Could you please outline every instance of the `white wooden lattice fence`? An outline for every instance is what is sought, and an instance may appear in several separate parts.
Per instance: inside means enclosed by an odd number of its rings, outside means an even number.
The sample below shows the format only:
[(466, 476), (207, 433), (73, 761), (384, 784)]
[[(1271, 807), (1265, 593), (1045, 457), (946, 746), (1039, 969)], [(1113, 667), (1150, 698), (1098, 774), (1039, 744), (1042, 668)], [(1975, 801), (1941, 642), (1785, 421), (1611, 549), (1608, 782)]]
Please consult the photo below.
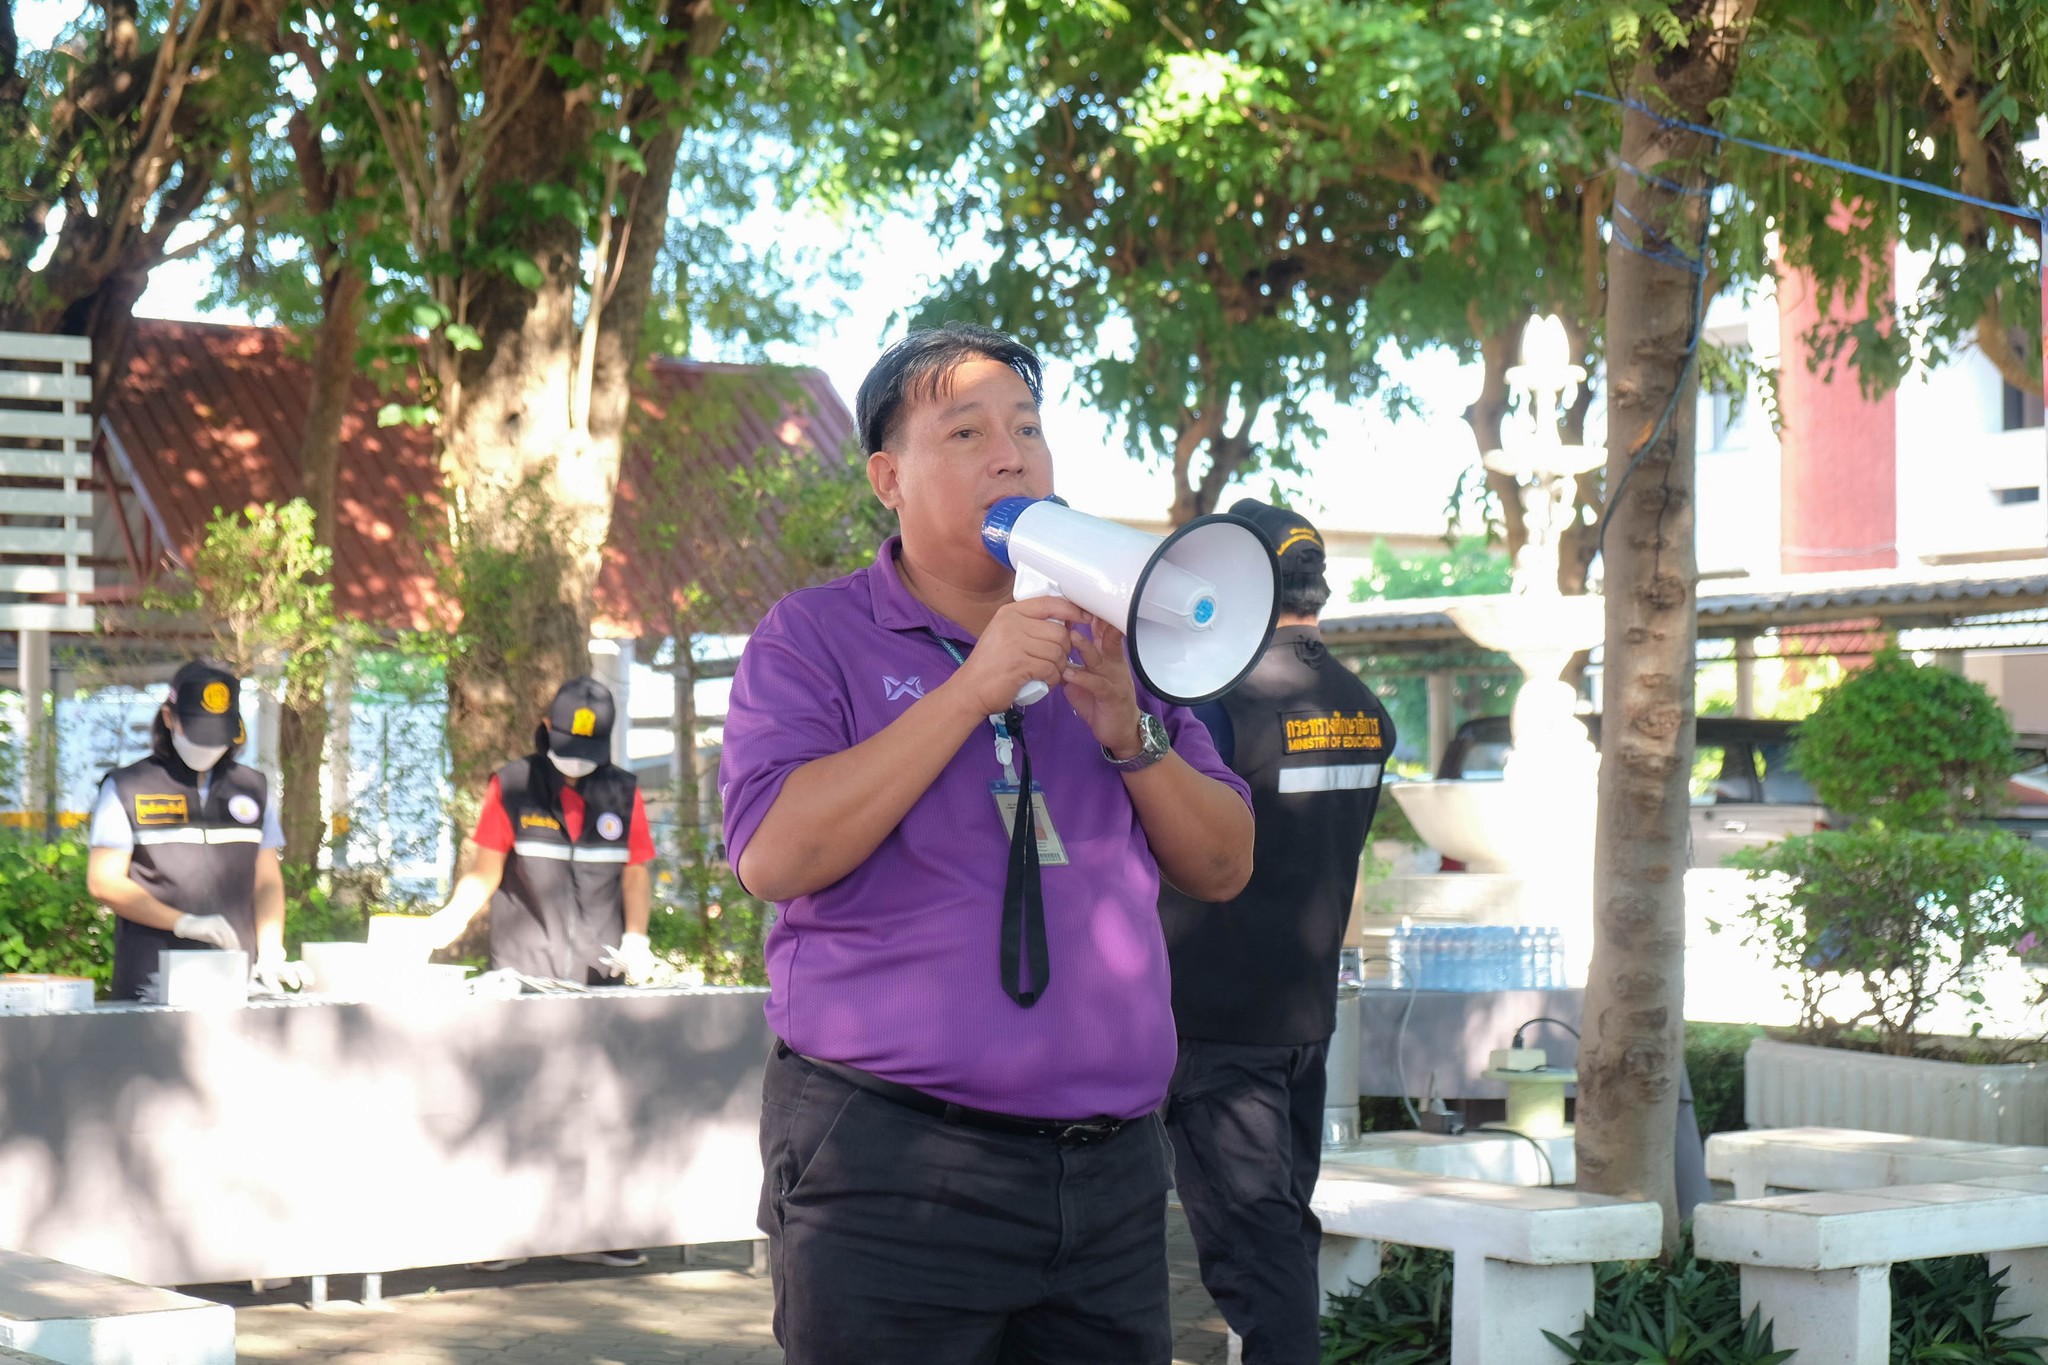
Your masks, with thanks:
[[(92, 607), (80, 599), (93, 588), (93, 570), (85, 564), (93, 549), (92, 445), (90, 343), (86, 338), (0, 332), (0, 630), (90, 632), (94, 623)], [(47, 600), (51, 594), (63, 594), (61, 603)]]

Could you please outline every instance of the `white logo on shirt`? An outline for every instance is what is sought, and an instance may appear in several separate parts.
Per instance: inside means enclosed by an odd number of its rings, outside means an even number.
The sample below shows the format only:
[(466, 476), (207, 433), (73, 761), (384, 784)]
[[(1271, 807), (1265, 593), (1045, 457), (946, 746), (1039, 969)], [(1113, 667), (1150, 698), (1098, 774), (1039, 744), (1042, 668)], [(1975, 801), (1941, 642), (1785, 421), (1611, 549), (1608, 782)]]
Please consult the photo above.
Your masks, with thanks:
[(612, 812), (604, 812), (599, 815), (597, 822), (597, 831), (602, 838), (609, 840), (617, 840), (624, 832), (624, 825), (620, 816)]
[(234, 819), (246, 825), (255, 823), (260, 816), (260, 807), (254, 798), (246, 794), (237, 794), (231, 798), (228, 804), (228, 812)]
[(919, 675), (901, 679), (884, 675), (882, 680), (885, 687), (885, 700), (893, 701), (901, 699), (907, 696), (916, 699), (921, 699), (925, 696)]

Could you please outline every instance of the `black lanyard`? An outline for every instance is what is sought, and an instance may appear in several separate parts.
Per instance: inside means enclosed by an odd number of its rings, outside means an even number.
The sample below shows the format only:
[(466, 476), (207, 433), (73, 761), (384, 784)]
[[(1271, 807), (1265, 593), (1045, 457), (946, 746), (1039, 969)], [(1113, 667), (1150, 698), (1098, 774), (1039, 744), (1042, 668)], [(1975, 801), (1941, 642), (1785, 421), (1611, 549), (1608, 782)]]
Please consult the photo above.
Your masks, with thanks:
[[(1030, 1008), (1041, 998), (1049, 980), (1049, 961), (1030, 759), (1024, 739), (1022, 709), (1013, 705), (1003, 715), (989, 717), (997, 733), (999, 754), (1006, 743), (1013, 748), (1017, 770), (1018, 798), (1012, 825), (1001, 921), (1000, 960), (1001, 981), (1005, 993), (1021, 1007)], [(966, 660), (953, 643), (933, 633), (958, 667)], [(1031, 987), (1027, 989), (1022, 968), (1027, 957)]]

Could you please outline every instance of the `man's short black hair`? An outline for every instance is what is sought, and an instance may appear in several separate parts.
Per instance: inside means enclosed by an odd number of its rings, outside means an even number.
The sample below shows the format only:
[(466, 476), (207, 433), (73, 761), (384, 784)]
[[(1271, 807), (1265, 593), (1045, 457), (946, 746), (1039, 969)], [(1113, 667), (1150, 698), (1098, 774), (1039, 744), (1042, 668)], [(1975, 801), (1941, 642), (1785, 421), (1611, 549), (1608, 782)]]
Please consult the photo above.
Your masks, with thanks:
[(1029, 347), (995, 330), (968, 323), (950, 322), (938, 327), (914, 331), (888, 349), (865, 377), (857, 394), (856, 417), (864, 454), (870, 455), (887, 447), (905, 402), (936, 397), (947, 374), (962, 362), (983, 358), (1007, 365), (1025, 382), (1034, 402), (1042, 402), (1043, 382), (1041, 361)]

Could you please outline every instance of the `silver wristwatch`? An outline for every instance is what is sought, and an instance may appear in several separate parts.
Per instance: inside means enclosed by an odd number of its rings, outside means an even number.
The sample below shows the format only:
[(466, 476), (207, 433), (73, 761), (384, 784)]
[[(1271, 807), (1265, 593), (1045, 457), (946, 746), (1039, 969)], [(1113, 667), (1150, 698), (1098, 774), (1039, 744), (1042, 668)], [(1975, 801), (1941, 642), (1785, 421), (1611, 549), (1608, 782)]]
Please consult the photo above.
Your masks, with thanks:
[(1141, 710), (1139, 714), (1139, 726), (1141, 745), (1139, 752), (1127, 758), (1117, 759), (1106, 746), (1102, 746), (1102, 755), (1111, 767), (1122, 772), (1132, 772), (1144, 769), (1160, 761), (1171, 752), (1170, 739), (1163, 725), (1153, 714)]

